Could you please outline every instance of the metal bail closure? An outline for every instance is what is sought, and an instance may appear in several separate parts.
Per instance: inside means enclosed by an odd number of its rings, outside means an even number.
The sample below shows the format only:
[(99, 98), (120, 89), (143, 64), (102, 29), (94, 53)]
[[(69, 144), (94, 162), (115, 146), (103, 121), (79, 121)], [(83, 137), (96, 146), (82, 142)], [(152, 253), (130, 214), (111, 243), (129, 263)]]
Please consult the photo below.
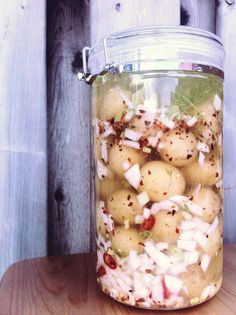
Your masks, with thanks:
[(96, 74), (92, 74), (89, 72), (87, 60), (91, 49), (90, 47), (84, 47), (82, 51), (83, 71), (84, 72), (78, 72), (77, 76), (80, 81), (84, 81), (88, 84), (92, 84), (98, 75), (103, 75), (108, 72), (115, 74), (121, 73), (125, 70), (124, 69), (123, 65), (112, 62), (109, 61), (108, 54), (107, 41), (112, 38), (116, 38), (118, 37), (110, 36), (105, 36), (103, 40), (104, 54), (105, 60), (105, 64), (102, 71), (100, 73)]

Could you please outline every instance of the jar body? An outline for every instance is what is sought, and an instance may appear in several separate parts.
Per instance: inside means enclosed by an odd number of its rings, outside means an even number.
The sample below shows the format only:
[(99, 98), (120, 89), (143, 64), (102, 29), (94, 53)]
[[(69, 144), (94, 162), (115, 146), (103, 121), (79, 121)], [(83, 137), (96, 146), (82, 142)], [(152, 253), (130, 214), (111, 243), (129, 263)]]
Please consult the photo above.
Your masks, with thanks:
[(216, 294), (220, 287), (222, 279), (222, 130), (222, 80), (215, 75), (186, 71), (155, 71), (129, 74), (107, 74), (97, 77), (93, 85), (93, 113), (96, 198), (97, 271), (97, 277), (103, 291), (122, 303), (144, 308), (161, 309), (175, 309), (189, 307), (203, 302)]

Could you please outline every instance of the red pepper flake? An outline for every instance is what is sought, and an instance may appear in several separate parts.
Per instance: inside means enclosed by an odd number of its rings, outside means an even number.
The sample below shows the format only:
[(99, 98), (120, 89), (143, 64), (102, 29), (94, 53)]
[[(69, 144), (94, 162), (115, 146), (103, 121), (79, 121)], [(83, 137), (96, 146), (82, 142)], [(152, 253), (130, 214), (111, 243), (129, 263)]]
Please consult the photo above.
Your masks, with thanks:
[(99, 277), (101, 277), (105, 275), (106, 273), (106, 271), (104, 267), (102, 266), (100, 266), (97, 271), (98, 278)]
[(143, 137), (141, 137), (138, 142), (139, 142), (140, 148), (143, 149), (147, 144), (148, 146), (149, 140), (148, 142), (147, 138)]
[(131, 197), (130, 193), (127, 197), (128, 202), (129, 201)]
[(149, 169), (148, 171), (148, 175), (151, 175), (151, 171)]
[(127, 160), (130, 162), (128, 163), (131, 163), (131, 158), (129, 156)]
[(216, 173), (216, 177), (219, 177), (219, 173), (217, 171)]
[(169, 159), (170, 163), (173, 159), (171, 156)]
[(110, 268), (112, 269), (116, 269), (117, 267), (116, 261), (115, 260), (110, 254), (104, 253), (103, 256), (104, 263)]
[(144, 247), (145, 247), (145, 244), (141, 242), (138, 243), (138, 244)]
[(163, 192), (163, 195), (167, 195), (167, 192)]
[(191, 200), (193, 200), (193, 196), (191, 196), (193, 195), (189, 196), (189, 200), (193, 201)]
[(212, 142), (211, 145), (211, 150), (214, 150), (214, 146)]
[(172, 212), (172, 216), (174, 216), (176, 212), (177, 211), (173, 209)]
[(147, 273), (151, 273), (153, 271), (150, 269), (145, 269), (146, 274)]
[(141, 113), (145, 113), (147, 111), (140, 109), (139, 112)]
[(153, 227), (155, 223), (155, 217), (152, 215), (150, 215), (148, 219), (145, 219), (143, 223), (140, 226), (140, 231), (143, 232), (146, 230), (151, 230)]
[(136, 303), (141, 303), (145, 302), (145, 299), (144, 298), (140, 298), (136, 300)]
[(187, 155), (187, 159), (189, 159), (193, 156), (190, 154), (189, 154)]
[(130, 207), (132, 207), (133, 203), (134, 202), (131, 202), (127, 205)]
[(180, 229), (176, 228), (176, 233), (179, 234), (179, 230)]
[(140, 184), (142, 187), (143, 185), (143, 181), (141, 179)]
[(170, 292), (165, 283), (165, 279), (163, 277), (162, 283), (163, 289), (164, 299), (169, 299), (170, 297)]
[(150, 126), (151, 122), (149, 121), (144, 121), (144, 122), (147, 127)]

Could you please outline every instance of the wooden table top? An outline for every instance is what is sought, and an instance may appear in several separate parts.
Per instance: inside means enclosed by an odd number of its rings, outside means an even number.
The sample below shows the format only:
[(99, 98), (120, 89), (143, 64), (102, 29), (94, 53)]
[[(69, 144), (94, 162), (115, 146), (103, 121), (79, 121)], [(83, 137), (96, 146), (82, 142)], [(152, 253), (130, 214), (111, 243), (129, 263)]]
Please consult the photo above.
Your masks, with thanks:
[[(101, 292), (96, 282), (95, 267), (95, 254), (83, 254), (35, 259), (19, 262), (9, 267), (2, 279), (0, 287), (0, 315), (101, 315), (105, 315), (154, 314), (154, 311), (141, 310), (119, 304)], [(218, 295), (207, 302), (193, 308), (179, 311), (159, 311), (158, 314), (165, 314), (178, 315), (182, 314), (227, 315), (236, 315), (236, 245), (225, 245), (224, 250), (224, 276), (223, 285)]]

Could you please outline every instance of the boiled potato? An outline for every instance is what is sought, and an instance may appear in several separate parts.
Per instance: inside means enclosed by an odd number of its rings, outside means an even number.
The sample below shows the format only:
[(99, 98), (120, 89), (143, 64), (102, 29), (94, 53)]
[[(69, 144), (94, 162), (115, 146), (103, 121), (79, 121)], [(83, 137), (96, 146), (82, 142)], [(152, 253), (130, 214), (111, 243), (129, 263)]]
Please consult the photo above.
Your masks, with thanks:
[(187, 165), (182, 168), (182, 171), (186, 181), (189, 185), (199, 184), (199, 183), (206, 186), (210, 186), (215, 184), (219, 181), (221, 177), (221, 173), (220, 162), (218, 158), (216, 158), (211, 154), (207, 154), (204, 162), (202, 166), (197, 160), (193, 161), (190, 165)]
[(105, 200), (112, 194), (116, 191), (122, 188), (122, 182), (119, 180), (106, 178), (102, 180), (99, 180), (97, 184), (97, 188), (99, 196), (99, 199)]
[(126, 105), (124, 100), (122, 96), (122, 94), (127, 94), (125, 95), (129, 96), (127, 92), (127, 91), (122, 90), (117, 86), (115, 86), (105, 91), (103, 99), (102, 99), (100, 104), (98, 104), (98, 117), (103, 120), (109, 120), (115, 117), (117, 113), (121, 113), (122, 112), (126, 109)]
[(197, 141), (193, 133), (192, 132), (188, 132), (183, 128), (178, 127), (168, 132), (163, 136), (161, 140), (164, 145), (164, 147), (160, 152), (161, 157), (167, 162), (173, 165), (178, 166), (182, 166), (190, 164), (197, 156), (198, 152), (196, 147)]
[(212, 259), (207, 270), (206, 277), (207, 277), (208, 285), (213, 284), (218, 282), (222, 275), (223, 261), (223, 250), (222, 246), (219, 250), (218, 254), (212, 258)]
[(118, 227), (114, 229), (114, 234), (111, 239), (111, 245), (113, 250), (118, 254), (123, 257), (128, 256), (129, 252), (132, 250), (138, 251), (136, 252), (141, 253), (143, 252), (143, 246), (139, 243), (142, 243), (144, 240), (140, 233), (136, 230), (138, 229), (132, 228), (132, 227), (126, 230), (124, 227)]
[(195, 297), (200, 297), (201, 294), (204, 289), (207, 285), (206, 277), (200, 266), (198, 264), (194, 264), (187, 267), (187, 272), (180, 274), (180, 277), (184, 283), (188, 291), (188, 295), (189, 299), (191, 299)]
[(203, 209), (203, 214), (202, 219), (209, 223), (212, 223), (216, 215), (218, 215), (220, 211), (221, 204), (220, 199), (217, 193), (216, 193), (210, 188), (204, 187), (203, 186), (197, 194), (190, 192), (190, 195), (194, 198), (191, 200), (195, 203), (199, 204)]
[[(202, 138), (204, 138), (204, 132), (208, 129), (210, 129), (211, 133), (211, 135), (209, 135), (209, 142), (214, 142), (214, 138), (215, 139), (219, 136), (221, 128), (221, 120), (222, 116), (220, 112), (216, 112), (214, 107), (211, 101), (210, 100), (206, 102), (204, 102), (201, 106), (200, 104), (197, 108), (198, 111), (194, 113), (199, 119), (197, 123), (193, 126), (193, 131), (196, 136)], [(212, 139), (212, 135), (214, 136)]]
[(155, 242), (170, 242), (175, 241), (177, 240), (179, 236), (178, 232), (178, 228), (182, 220), (184, 219), (181, 211), (174, 211), (160, 210), (155, 216), (155, 223), (151, 231), (152, 231), (152, 238), (153, 238)]
[(149, 196), (152, 201), (159, 201), (167, 198), (174, 195), (182, 195), (185, 189), (185, 180), (183, 176), (179, 170), (175, 167), (167, 163), (160, 161), (152, 161), (145, 164), (141, 169), (142, 182), (140, 186), (140, 191), (147, 191)]
[(120, 177), (123, 177), (124, 173), (125, 172), (123, 168), (122, 163), (127, 160), (132, 164), (138, 164), (141, 166), (145, 163), (145, 159), (146, 155), (141, 150), (137, 150), (126, 146), (115, 143), (111, 149), (110, 151), (109, 158), (109, 164), (111, 169), (114, 173)]
[(141, 215), (143, 211), (141, 207), (139, 206), (136, 195), (135, 193), (128, 189), (124, 189), (117, 191), (110, 196), (107, 201), (107, 205), (108, 209), (112, 216), (114, 220), (117, 224), (124, 224), (124, 220), (129, 220), (129, 224), (131, 225), (135, 224), (135, 216), (137, 215)]

